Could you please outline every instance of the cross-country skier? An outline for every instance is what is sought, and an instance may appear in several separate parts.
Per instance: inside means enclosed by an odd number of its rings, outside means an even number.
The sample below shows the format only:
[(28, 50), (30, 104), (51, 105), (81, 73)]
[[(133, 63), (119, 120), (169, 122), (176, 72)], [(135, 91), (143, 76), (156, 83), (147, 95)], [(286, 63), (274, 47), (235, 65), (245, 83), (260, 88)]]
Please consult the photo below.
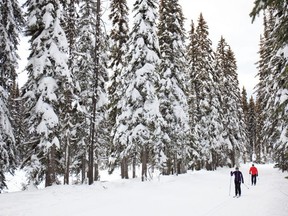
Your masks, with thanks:
[(258, 171), (256, 167), (255, 167), (253, 163), (249, 171), (249, 174), (251, 174), (251, 183), (252, 185), (256, 185), (256, 179), (258, 175)]
[(241, 182), (244, 183), (244, 181), (243, 176), (241, 170), (240, 172), (238, 166), (237, 168), (236, 166), (235, 171), (231, 171), (230, 175), (231, 174), (232, 177), (234, 175), (235, 191), (235, 197), (240, 197), (241, 195)]

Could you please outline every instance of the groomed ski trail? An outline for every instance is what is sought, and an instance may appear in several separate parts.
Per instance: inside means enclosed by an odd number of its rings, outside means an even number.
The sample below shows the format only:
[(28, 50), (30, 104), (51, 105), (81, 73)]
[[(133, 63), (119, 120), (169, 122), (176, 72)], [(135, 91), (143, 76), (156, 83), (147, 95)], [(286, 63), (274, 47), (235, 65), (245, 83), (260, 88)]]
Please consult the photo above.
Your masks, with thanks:
[[(231, 193), (228, 199), (220, 200), (220, 196), (217, 204), (210, 204), (207, 202), (207, 210), (200, 216), (221, 216), (226, 215), (241, 216), (245, 215), (278, 216), (285, 216), (288, 211), (288, 180), (284, 177), (288, 175), (288, 174), (280, 172), (278, 169), (273, 168), (273, 164), (267, 165), (260, 165), (256, 164), (259, 172), (259, 176), (257, 178), (257, 184), (252, 186), (251, 183), (251, 177), (248, 173), (251, 164), (247, 164), (241, 165), (240, 170), (243, 173), (245, 185), (241, 184), (242, 193), (240, 197), (234, 197), (235, 189), (234, 180), (232, 179), (231, 189)], [(227, 179), (227, 185), (229, 185), (229, 181)], [(280, 211), (283, 214), (279, 214)], [(224, 170), (220, 172), (223, 173)]]

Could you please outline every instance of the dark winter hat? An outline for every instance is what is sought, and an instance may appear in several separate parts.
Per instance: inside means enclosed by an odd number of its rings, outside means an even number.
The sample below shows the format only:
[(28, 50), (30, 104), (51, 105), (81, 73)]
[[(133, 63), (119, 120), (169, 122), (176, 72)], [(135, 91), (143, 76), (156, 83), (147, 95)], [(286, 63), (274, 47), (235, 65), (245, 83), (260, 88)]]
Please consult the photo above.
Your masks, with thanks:
[(239, 170), (239, 168), (237, 167), (234, 169)]

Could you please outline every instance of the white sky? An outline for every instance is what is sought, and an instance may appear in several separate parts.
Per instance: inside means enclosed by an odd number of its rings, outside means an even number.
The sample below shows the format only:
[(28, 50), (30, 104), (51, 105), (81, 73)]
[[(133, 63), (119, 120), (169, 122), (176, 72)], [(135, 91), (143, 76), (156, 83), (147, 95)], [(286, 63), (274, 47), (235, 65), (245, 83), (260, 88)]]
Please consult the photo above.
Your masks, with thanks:
[(186, 29), (190, 30), (191, 20), (192, 18), (195, 25), (197, 25), (199, 16), (201, 12), (208, 25), (210, 38), (212, 40), (214, 51), (222, 35), (225, 38), (226, 42), (230, 45), (236, 57), (238, 69), (238, 76), (241, 92), (244, 85), (246, 89), (249, 97), (254, 91), (253, 89), (259, 79), (255, 77), (257, 73), (257, 69), (255, 64), (259, 59), (258, 50), (259, 52), (260, 35), (263, 29), (262, 24), (262, 17), (258, 17), (252, 24), (252, 20), (249, 15), (254, 5), (254, 0), (178, 0), (182, 7), (184, 15), (187, 19), (185, 25)]
[[(241, 92), (244, 85), (249, 97), (252, 95), (254, 86), (258, 83), (258, 78), (256, 77), (257, 71), (255, 63), (259, 60), (259, 56), (257, 52), (259, 51), (260, 34), (262, 34), (262, 17), (256, 19), (252, 25), (252, 20), (249, 16), (254, 4), (254, 0), (179, 0), (179, 2), (182, 6), (183, 12), (186, 19), (185, 26), (187, 30), (190, 30), (191, 20), (192, 18), (196, 26), (201, 11), (208, 25), (209, 29), (210, 39), (212, 39), (214, 51), (222, 35), (234, 51), (237, 62), (238, 70), (238, 76)], [(25, 40), (20, 44), (19, 51), (21, 59), (19, 67), (19, 72), (22, 72), (27, 63), (26, 59), (29, 53), (28, 50), (29, 46)], [(19, 73), (19, 83), (21, 87), (27, 79), (26, 73)], [(110, 1), (104, 0), (102, 6), (105, 8), (109, 7)], [(130, 10), (132, 10), (131, 3), (133, 4), (135, 0), (127, 0)], [(105, 13), (109, 13), (109, 10), (105, 9)], [(19, 2), (21, 3), (25, 0), (21, 0)]]

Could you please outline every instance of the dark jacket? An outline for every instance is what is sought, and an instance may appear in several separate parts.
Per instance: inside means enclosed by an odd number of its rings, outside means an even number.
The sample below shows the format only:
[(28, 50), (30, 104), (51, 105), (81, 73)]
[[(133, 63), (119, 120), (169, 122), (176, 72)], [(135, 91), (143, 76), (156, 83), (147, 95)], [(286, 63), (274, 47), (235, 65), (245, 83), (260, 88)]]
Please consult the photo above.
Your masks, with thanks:
[(237, 171), (231, 171), (231, 176), (235, 175), (233, 176), (235, 176), (234, 181), (236, 182), (240, 182), (244, 183), (243, 175), (242, 175), (241, 171), (235, 170)]

